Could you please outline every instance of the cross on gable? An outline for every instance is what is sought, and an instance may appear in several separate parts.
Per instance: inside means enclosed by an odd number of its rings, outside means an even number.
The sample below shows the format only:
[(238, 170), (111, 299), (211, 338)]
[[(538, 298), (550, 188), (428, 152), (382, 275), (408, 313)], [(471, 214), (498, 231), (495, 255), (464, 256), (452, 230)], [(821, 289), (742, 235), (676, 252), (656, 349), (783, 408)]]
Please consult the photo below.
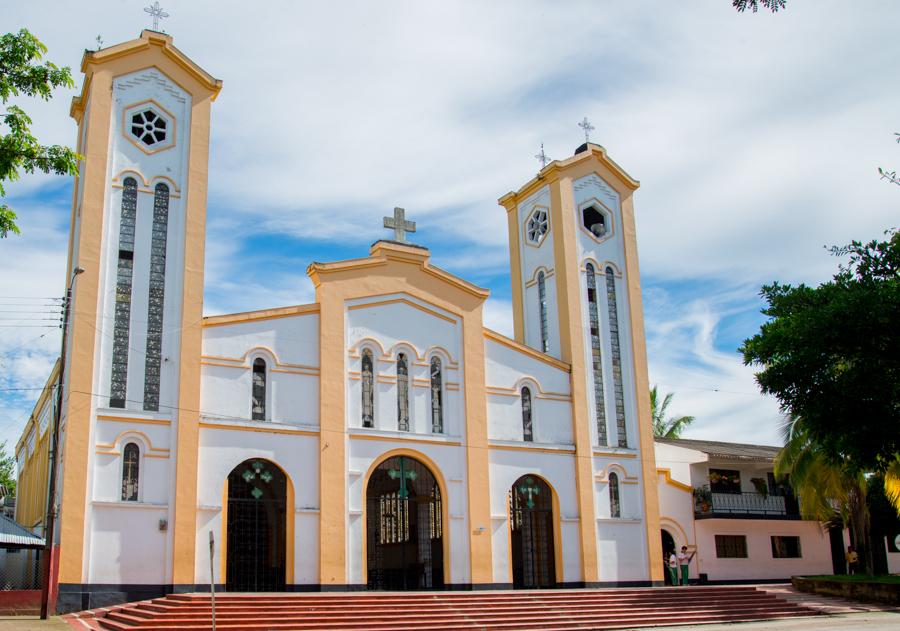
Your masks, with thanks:
[(416, 232), (416, 225), (414, 221), (409, 221), (405, 220), (405, 209), (398, 207), (394, 207), (393, 217), (384, 217), (384, 227), (390, 229), (394, 229), (394, 240), (400, 242), (406, 242), (406, 232)]
[(159, 31), (159, 20), (164, 19), (169, 17), (169, 14), (164, 11), (157, 0), (153, 4), (148, 7), (144, 8), (144, 11), (152, 16), (153, 20), (153, 31)]

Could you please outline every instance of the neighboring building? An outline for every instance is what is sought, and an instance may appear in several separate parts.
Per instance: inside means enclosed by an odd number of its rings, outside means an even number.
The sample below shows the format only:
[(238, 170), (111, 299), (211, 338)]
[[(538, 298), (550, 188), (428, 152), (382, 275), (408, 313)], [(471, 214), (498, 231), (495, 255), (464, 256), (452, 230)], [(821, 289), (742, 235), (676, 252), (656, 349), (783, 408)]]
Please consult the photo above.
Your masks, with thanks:
[[(396, 240), (373, 243), (367, 258), (308, 266), (317, 293), (315, 303), (204, 318), (202, 300), (210, 109), (222, 85), (173, 46), (168, 35), (146, 31), (137, 40), (84, 54), (84, 87), (70, 109), (78, 124), (78, 152), (85, 157), (75, 187), (67, 280), (77, 266), (85, 271), (75, 278), (60, 431), (60, 512), (54, 547), (58, 560), (59, 611), (200, 589), (209, 583), (209, 535), (216, 537), (215, 582), (238, 591), (474, 588), (661, 584), (662, 578), (654, 459), (632, 193), (639, 185), (597, 145), (586, 144), (500, 200), (508, 215), (515, 340), (484, 328), (483, 311), (488, 292), (433, 265), (427, 248), (403, 242), (403, 230), (411, 228), (398, 211)], [(39, 476), (31, 456), (20, 464), (20, 477)]]
[(780, 448), (701, 440), (657, 438), (655, 451), (659, 483), (660, 524), (663, 548), (680, 548), (684, 545), (696, 553), (691, 566), (692, 576), (710, 582), (729, 582), (769, 580), (783, 580), (798, 574), (831, 574), (833, 570), (833, 552), (842, 563), (844, 539), (840, 530), (833, 536), (823, 530), (819, 522), (800, 519), (798, 502), (787, 485), (777, 483), (773, 473), (773, 461)]

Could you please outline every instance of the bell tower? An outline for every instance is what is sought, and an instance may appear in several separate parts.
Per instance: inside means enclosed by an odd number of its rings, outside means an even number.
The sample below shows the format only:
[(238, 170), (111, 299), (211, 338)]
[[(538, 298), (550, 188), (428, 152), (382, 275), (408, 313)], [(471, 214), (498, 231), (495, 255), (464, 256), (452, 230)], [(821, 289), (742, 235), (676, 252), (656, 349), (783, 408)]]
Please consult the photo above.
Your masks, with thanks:
[[(78, 152), (84, 156), (74, 190), (67, 278), (76, 267), (84, 270), (73, 287), (60, 446), (61, 456), (58, 572), (61, 604), (79, 601), (86, 583), (194, 583), (196, 512), (196, 465), (199, 397), (204, 250), (210, 110), (222, 84), (173, 46), (171, 36), (145, 29), (137, 39), (96, 51), (86, 51), (81, 66), (84, 78), (81, 94), (72, 101), (71, 114), (78, 124)], [(101, 502), (125, 492), (108, 486), (109, 473), (123, 446), (111, 438), (130, 433), (155, 441), (140, 448), (172, 455), (154, 462), (154, 481), (145, 485), (135, 502), (169, 504), (158, 523), (172, 524), (158, 539), (159, 567), (134, 568), (134, 580), (119, 580), (112, 568), (96, 566), (90, 548), (102, 541), (94, 528), (115, 529)], [(125, 541), (129, 534), (115, 533)]]
[(640, 184), (611, 159), (601, 145), (585, 142), (568, 158), (547, 163), (536, 177), (498, 201), (507, 211), (508, 222), (515, 340), (570, 364), (578, 483), (586, 582), (604, 581), (603, 552), (597, 549), (603, 533), (588, 516), (601, 517), (596, 498), (607, 492), (597, 484), (612, 463), (637, 457), (642, 465), (635, 479), (642, 496), (645, 569), (642, 576), (654, 581), (662, 579), (653, 439), (649, 405), (649, 389), (632, 194)]

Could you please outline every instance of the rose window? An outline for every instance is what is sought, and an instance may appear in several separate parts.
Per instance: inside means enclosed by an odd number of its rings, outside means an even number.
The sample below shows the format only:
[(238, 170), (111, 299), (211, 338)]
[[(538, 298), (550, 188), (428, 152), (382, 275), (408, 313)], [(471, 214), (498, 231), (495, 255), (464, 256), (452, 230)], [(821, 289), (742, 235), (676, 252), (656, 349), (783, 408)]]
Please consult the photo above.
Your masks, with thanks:
[(528, 219), (526, 227), (526, 232), (528, 240), (533, 243), (539, 243), (547, 232), (549, 227), (547, 211), (543, 209), (536, 209)]
[(147, 109), (136, 113), (131, 116), (131, 133), (140, 141), (148, 147), (153, 147), (165, 141), (167, 137), (168, 129), (167, 121), (155, 111), (151, 109)]

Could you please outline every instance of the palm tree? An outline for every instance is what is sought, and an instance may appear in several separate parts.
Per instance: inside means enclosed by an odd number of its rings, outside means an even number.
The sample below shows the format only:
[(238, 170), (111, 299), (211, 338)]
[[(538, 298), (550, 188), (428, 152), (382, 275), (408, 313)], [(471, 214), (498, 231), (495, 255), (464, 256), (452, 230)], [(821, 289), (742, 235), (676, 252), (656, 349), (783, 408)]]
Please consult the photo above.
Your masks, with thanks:
[(801, 417), (792, 415), (783, 426), (785, 444), (775, 459), (774, 468), (776, 477), (783, 479), (789, 476), (791, 486), (800, 501), (800, 512), (803, 519), (817, 520), (825, 524), (837, 523), (850, 528), (851, 541), (859, 555), (862, 572), (868, 574), (872, 572), (873, 565), (872, 548), (870, 538), (870, 517), (866, 501), (867, 487), (865, 472), (857, 467), (848, 459), (836, 462), (814, 441)]
[(650, 391), (651, 416), (652, 416), (655, 437), (668, 438), (678, 438), (683, 430), (694, 421), (695, 416), (682, 416), (665, 418), (666, 411), (674, 396), (674, 393), (669, 393), (664, 396), (661, 403), (659, 402), (658, 386), (654, 385)]

